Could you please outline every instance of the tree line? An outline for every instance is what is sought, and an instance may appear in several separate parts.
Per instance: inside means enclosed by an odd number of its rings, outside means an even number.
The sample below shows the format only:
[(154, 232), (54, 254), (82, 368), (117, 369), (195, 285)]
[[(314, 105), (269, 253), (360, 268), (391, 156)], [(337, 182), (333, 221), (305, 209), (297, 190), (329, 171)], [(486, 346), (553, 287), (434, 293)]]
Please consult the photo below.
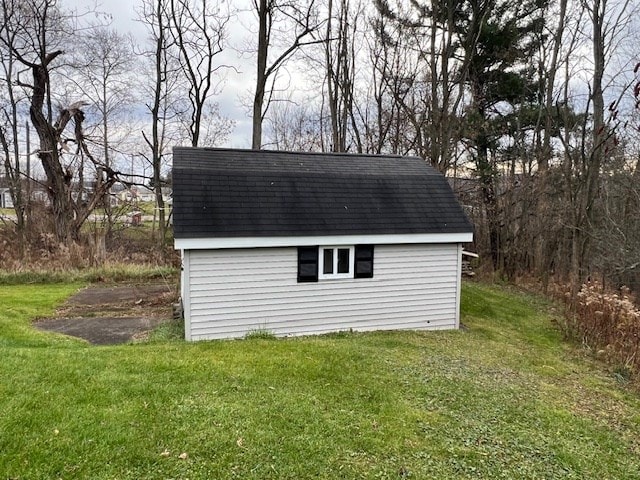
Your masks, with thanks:
[[(114, 182), (143, 183), (155, 189), (159, 215), (158, 242), (164, 242), (167, 220), (161, 192), (173, 145), (209, 146), (225, 142), (234, 123), (220, 114), (216, 103), (229, 91), (226, 74), (254, 65), (253, 90), (243, 101), (252, 122), (251, 148), (418, 155), (449, 177), (476, 227), (475, 246), (488, 267), (509, 277), (532, 274), (545, 282), (554, 276), (577, 285), (595, 275), (615, 284), (640, 287), (640, 151), (638, 147), (639, 58), (633, 39), (637, 31), (637, 5), (627, 0), (410, 0), (302, 0), (252, 0), (232, 6), (226, 1), (180, 0), (140, 0), (137, 9), (147, 40), (139, 44), (108, 25), (107, 19), (70, 12), (57, 0), (2, 0), (3, 25), (0, 29), (2, 71), (0, 135), (6, 177), (16, 206), (18, 234), (30, 231), (24, 162), (26, 121), (33, 127), (37, 145), (32, 148), (44, 172), (52, 213), (52, 229), (60, 240), (78, 241), (88, 214), (103, 204)], [(118, 159), (137, 157), (149, 167), (148, 175), (127, 175)], [(231, 43), (229, 34), (241, 25), (246, 26), (246, 41), (241, 45)], [(82, 188), (84, 177), (94, 181), (88, 198), (72, 191)], [(235, 64), (222, 54), (232, 50), (246, 60)]]

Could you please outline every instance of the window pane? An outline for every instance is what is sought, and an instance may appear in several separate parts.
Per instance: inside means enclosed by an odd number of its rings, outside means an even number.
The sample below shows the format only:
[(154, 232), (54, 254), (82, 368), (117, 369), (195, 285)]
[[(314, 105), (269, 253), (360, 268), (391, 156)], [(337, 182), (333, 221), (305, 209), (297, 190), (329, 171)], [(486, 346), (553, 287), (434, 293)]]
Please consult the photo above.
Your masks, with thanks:
[(338, 262), (337, 273), (349, 273), (349, 249), (338, 249)]
[(326, 274), (332, 274), (333, 272), (333, 249), (324, 249), (323, 252), (323, 273)]

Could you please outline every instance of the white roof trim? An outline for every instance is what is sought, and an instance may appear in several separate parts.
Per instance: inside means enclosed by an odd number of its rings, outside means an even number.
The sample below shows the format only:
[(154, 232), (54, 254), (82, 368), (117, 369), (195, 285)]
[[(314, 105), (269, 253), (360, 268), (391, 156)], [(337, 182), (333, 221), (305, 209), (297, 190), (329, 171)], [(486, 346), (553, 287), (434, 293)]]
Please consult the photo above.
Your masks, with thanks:
[(456, 243), (471, 242), (473, 238), (473, 233), (421, 233), (419, 234), (391, 234), (304, 236), (258, 237), (227, 237), (189, 238), (175, 239), (174, 245), (176, 249), (183, 250), (214, 249), (277, 247), (307, 246), (318, 245), (395, 244), (414, 244), (425, 243), (429, 244), (442, 243)]

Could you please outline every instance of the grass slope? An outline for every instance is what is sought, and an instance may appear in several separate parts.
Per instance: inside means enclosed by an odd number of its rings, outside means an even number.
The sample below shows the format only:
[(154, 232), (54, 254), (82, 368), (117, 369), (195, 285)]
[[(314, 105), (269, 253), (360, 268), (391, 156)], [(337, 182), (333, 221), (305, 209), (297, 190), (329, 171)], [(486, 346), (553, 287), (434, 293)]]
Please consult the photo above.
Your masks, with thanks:
[(91, 347), (79, 341), (31, 330), (28, 319), (46, 314), (78, 286), (60, 284), (41, 286), (4, 286), (0, 288), (0, 447), (0, 478), (24, 479), (81, 478), (101, 479), (322, 478), (491, 478), (637, 479), (640, 475), (640, 402), (592, 363), (573, 354), (563, 343), (538, 299), (477, 284), (465, 285), (462, 305), (465, 330), (451, 332), (346, 334), (287, 340), (257, 339), (190, 344), (169, 340), (115, 347)]

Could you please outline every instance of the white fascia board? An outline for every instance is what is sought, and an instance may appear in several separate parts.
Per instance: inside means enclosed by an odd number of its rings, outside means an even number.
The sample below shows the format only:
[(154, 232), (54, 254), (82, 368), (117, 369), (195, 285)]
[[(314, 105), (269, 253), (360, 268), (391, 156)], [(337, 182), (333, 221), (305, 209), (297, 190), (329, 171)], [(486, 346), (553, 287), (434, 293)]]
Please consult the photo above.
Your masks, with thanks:
[(309, 246), (320, 245), (346, 245), (369, 244), (381, 245), (388, 244), (430, 244), (471, 242), (474, 234), (470, 233), (444, 233), (398, 234), (350, 235), (304, 236), (264, 237), (181, 238), (174, 240), (175, 249), (184, 250), (215, 249), (248, 248)]

